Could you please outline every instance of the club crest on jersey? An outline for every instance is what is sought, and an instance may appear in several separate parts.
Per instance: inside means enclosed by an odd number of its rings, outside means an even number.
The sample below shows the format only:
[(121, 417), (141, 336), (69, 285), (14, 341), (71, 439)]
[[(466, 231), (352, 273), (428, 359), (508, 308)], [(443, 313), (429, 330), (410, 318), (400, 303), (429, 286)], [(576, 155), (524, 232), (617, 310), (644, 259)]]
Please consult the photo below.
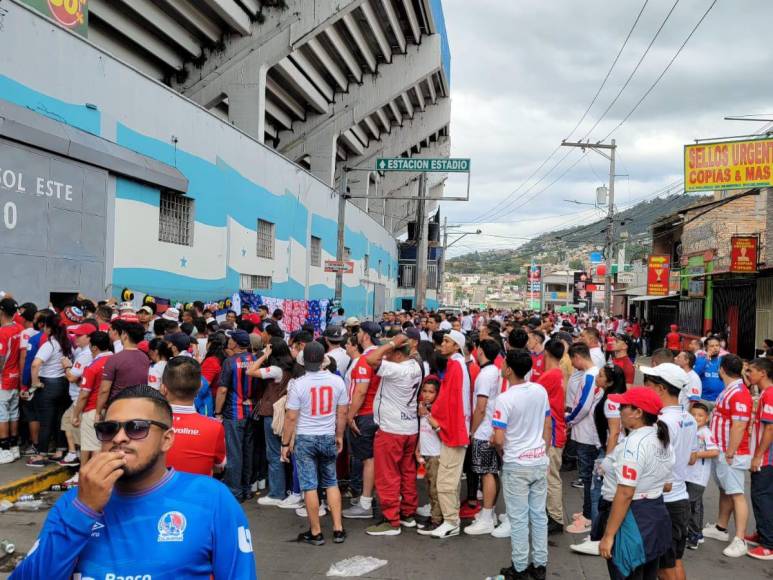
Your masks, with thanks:
[(184, 532), (187, 525), (187, 521), (185, 517), (181, 512), (175, 511), (170, 511), (162, 515), (158, 522), (158, 542), (179, 542), (184, 540)]

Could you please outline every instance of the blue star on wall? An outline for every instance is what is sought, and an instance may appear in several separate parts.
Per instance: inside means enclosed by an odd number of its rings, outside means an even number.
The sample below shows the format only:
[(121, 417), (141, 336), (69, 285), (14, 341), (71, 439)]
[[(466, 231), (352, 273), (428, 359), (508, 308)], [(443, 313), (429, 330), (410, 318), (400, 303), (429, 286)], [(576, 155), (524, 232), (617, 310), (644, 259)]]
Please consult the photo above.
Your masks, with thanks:
[(186, 268), (188, 263), (188, 259), (184, 256), (180, 258), (180, 267), (182, 268)]

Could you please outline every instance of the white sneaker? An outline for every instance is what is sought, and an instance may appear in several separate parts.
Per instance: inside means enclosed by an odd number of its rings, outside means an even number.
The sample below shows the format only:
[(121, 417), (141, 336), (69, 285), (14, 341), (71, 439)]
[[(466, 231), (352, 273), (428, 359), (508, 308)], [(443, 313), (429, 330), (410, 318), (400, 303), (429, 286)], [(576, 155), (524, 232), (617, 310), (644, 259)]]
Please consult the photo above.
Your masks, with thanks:
[[(308, 517), (308, 513), (305, 506), (299, 508), (295, 510), (296, 515), (300, 517), (304, 518)], [(319, 508), (319, 517), (323, 517), (323, 516), (327, 515), (327, 509), (326, 504), (322, 503)]]
[(14, 457), (11, 451), (9, 450), (0, 450), (0, 464), (6, 464), (10, 463), (14, 461)]
[(575, 552), (588, 555), (598, 556), (600, 555), (599, 548), (600, 541), (591, 541), (587, 536), (584, 541), (580, 543), (570, 545), (570, 549)]
[(500, 523), (503, 523), (507, 521), (509, 522), (509, 519), (506, 512), (498, 515), (498, 519)]
[(257, 504), (263, 506), (279, 506), (285, 501), (277, 498), (271, 498), (269, 495), (258, 498)]
[(276, 506), (283, 509), (297, 509), (303, 506), (303, 496), (300, 494), (291, 493), (283, 500)]
[(426, 518), (431, 516), (431, 504), (428, 503), (417, 508), (416, 512), (418, 516), (424, 517)]
[(75, 473), (76, 474), (64, 482), (64, 485), (71, 486), (75, 486), (79, 484), (79, 472)]
[(703, 537), (715, 539), (723, 542), (727, 542), (730, 540), (728, 532), (717, 529), (716, 525), (712, 523), (707, 523), (702, 531)]
[(458, 524), (454, 525), (448, 522), (444, 522), (434, 530), (430, 534), (432, 538), (441, 539), (448, 538), (454, 536), (458, 536), (460, 532), (460, 528)]
[(262, 491), (266, 489), (267, 485), (267, 483), (265, 479), (261, 479), (257, 481), (257, 490)]
[(483, 494), (481, 490), (478, 490), (476, 496), (478, 501), (483, 501)]
[(252, 493), (257, 493), (258, 489), (258, 485), (257, 481), (256, 481), (252, 483), (250, 488)]
[(504, 520), (500, 525), (495, 528), (491, 533), (492, 536), (496, 538), (510, 538), (511, 534), (511, 528), (509, 520)]
[(14, 460), (16, 460), (20, 459), (21, 455), (19, 446), (14, 446), (12, 447), (11, 448), (11, 452), (13, 456)]
[(747, 545), (745, 541), (738, 537), (734, 537), (730, 543), (723, 551), (723, 553), (726, 557), (737, 558), (747, 555)]
[(464, 528), (464, 533), (470, 535), (479, 535), (490, 534), (494, 532), (495, 528), (493, 519), (481, 517), (470, 525)]

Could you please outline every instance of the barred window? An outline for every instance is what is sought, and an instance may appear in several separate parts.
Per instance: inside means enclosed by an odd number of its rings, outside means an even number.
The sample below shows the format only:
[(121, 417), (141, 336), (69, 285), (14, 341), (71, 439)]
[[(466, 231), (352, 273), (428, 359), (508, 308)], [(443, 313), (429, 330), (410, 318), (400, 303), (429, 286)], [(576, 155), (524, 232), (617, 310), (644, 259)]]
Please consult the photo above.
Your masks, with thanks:
[(275, 224), (264, 220), (258, 219), (257, 226), (257, 256), (264, 258), (273, 259), (275, 252)]
[(240, 274), (240, 290), (247, 290), (270, 289), (272, 285), (272, 279), (270, 276), (266, 276), (246, 274)]
[(311, 236), (310, 249), (310, 256), (311, 266), (321, 266), (321, 238), (315, 236)]
[(160, 195), (159, 216), (159, 232), (158, 237), (159, 241), (188, 246), (193, 246), (194, 216), (194, 199), (175, 193), (162, 191)]

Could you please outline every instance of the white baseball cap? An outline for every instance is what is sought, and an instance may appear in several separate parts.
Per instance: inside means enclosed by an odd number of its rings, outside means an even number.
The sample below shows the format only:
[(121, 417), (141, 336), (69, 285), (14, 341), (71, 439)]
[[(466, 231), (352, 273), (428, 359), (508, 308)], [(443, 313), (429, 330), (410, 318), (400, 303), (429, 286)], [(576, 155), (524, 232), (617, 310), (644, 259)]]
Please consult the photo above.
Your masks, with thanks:
[(660, 378), (667, 382), (671, 385), (679, 389), (686, 387), (689, 381), (687, 374), (680, 367), (673, 363), (663, 363), (654, 367), (643, 366), (639, 368), (643, 374)]
[(447, 336), (453, 340), (459, 347), (461, 352), (464, 352), (465, 345), (466, 341), (464, 334), (456, 330), (452, 330), (448, 332)]

